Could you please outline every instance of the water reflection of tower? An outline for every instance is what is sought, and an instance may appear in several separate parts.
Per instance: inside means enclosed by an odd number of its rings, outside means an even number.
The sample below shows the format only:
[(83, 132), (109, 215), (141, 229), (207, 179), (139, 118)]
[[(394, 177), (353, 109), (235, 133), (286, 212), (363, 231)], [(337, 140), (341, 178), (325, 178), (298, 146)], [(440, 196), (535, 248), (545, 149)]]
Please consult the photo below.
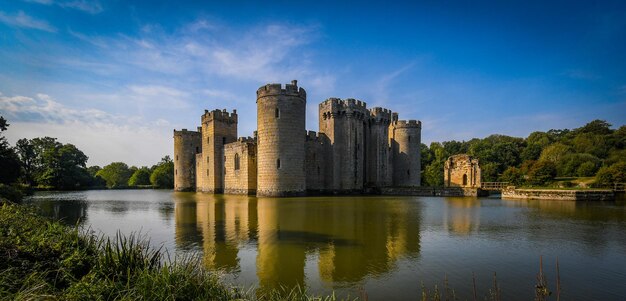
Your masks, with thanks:
[(305, 226), (306, 207), (300, 206), (289, 206), (284, 199), (275, 199), (265, 198), (259, 200), (257, 205), (258, 213), (258, 239), (257, 262), (257, 274), (260, 290), (275, 288), (280, 285), (291, 287), (304, 284), (304, 274), (306, 246), (303, 242), (304, 238), (303, 233)]
[(421, 211), (416, 207), (418, 203), (408, 203), (404, 201), (384, 200), (377, 200), (373, 202), (365, 202), (361, 199), (355, 199), (352, 203), (334, 207), (333, 212), (317, 215), (327, 222), (317, 221), (321, 231), (344, 239), (335, 239), (321, 248), (319, 264), (320, 276), (326, 282), (347, 281), (358, 281), (368, 276), (377, 276), (395, 269), (398, 261), (406, 257), (415, 257), (419, 254), (420, 246), (420, 231)]
[(175, 209), (176, 215), (176, 242), (178, 247), (184, 249), (191, 249), (191, 246), (201, 247), (203, 254), (203, 259), (206, 266), (211, 269), (220, 269), (230, 272), (239, 270), (238, 248), (240, 243), (250, 240), (256, 240), (257, 235), (256, 206), (256, 199), (243, 196), (225, 196), (220, 195), (198, 194), (186, 194), (192, 197), (184, 198), (185, 194), (177, 193)]
[(459, 197), (448, 197), (446, 200), (446, 204), (444, 218), (444, 223), (447, 231), (462, 235), (468, 235), (472, 232), (478, 230), (480, 223), (480, 207), (481, 203), (479, 199), (475, 198)]

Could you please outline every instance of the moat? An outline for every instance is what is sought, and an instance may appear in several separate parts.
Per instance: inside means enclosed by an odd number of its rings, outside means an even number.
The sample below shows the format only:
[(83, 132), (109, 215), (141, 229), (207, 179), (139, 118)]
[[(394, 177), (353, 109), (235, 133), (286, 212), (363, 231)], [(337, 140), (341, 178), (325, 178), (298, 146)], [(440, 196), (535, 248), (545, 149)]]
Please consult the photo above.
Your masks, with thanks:
[(549, 286), (554, 289), (556, 273), (554, 263), (559, 258), (563, 300), (621, 300), (626, 293), (626, 205), (613, 202), (527, 201), (502, 200), (493, 198), (453, 198), (370, 196), (285, 198), (281, 199), (195, 193), (176, 193), (165, 190), (97, 190), (76, 192), (41, 192), (25, 202), (40, 207), (46, 215), (62, 219), (68, 224), (82, 224), (105, 234), (141, 232), (156, 246), (162, 245), (172, 254), (201, 254), (206, 267), (221, 270), (226, 281), (247, 287), (273, 288), (279, 285), (304, 285), (313, 293), (328, 293), (333, 290), (342, 296), (359, 296), (363, 290), (370, 300), (389, 300), (418, 299), (422, 283), (428, 288), (442, 284), (445, 275), (461, 300), (471, 299), (473, 271), (476, 275), (479, 295), (485, 295), (491, 286), (494, 271), (502, 291), (503, 300), (532, 300), (541, 254)]

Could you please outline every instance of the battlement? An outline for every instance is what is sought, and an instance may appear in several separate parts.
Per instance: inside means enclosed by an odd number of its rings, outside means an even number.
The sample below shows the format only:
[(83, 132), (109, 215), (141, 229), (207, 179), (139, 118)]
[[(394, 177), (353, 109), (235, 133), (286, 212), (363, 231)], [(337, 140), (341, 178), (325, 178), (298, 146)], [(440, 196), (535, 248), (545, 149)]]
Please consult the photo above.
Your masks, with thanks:
[(391, 110), (379, 107), (376, 107), (369, 110), (371, 119), (377, 123), (380, 123), (388, 125), (391, 123), (392, 118), (392, 114)]
[(205, 112), (202, 116), (202, 124), (207, 123), (213, 121), (218, 121), (228, 123), (237, 123), (238, 119), (237, 111), (235, 110), (234, 109), (232, 113), (228, 113), (226, 109), (220, 110), (216, 109), (211, 111), (205, 110)]
[(395, 127), (398, 128), (417, 128), (421, 129), (421, 121), (415, 120), (399, 120), (395, 123)]
[(183, 129), (179, 131), (178, 131), (174, 129), (173, 134), (174, 132), (174, 137), (189, 137), (198, 136), (202, 133), (195, 131), (188, 131), (187, 129)]
[(302, 88), (297, 86), (297, 80), (292, 80), (290, 84), (285, 84), (284, 89), (281, 84), (274, 83), (265, 85), (260, 87), (257, 91), (257, 99), (268, 96), (280, 96), (278, 95), (294, 96), (302, 98), (304, 101), (306, 98), (306, 91)]
[(247, 136), (249, 137), (238, 137), (237, 142), (242, 143), (254, 143), (256, 142), (256, 138)]
[(333, 98), (329, 98), (319, 104), (319, 111), (325, 119), (330, 118), (348, 117), (362, 119), (369, 117), (370, 113), (367, 109), (366, 103), (362, 101), (350, 98), (346, 99)]

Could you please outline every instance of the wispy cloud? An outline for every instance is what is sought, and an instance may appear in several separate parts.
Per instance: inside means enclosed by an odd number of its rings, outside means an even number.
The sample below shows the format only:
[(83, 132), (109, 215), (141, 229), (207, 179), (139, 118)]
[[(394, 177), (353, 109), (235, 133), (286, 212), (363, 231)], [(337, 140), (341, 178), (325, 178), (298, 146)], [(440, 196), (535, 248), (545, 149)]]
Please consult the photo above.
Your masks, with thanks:
[(66, 8), (74, 9), (86, 12), (92, 14), (97, 14), (103, 11), (103, 7), (99, 0), (94, 0), (23, 0), (26, 2), (36, 3), (40, 4), (49, 5), (57, 5), (61, 7)]
[[(47, 136), (55, 137), (65, 143), (73, 143), (92, 158), (88, 163), (102, 165), (117, 161), (123, 161), (130, 164), (143, 165), (150, 165), (157, 161), (164, 155), (171, 154), (171, 139), (170, 134), (172, 125), (165, 119), (147, 120), (139, 117), (111, 114), (104, 111), (91, 108), (83, 109), (76, 109), (65, 106), (48, 95), (39, 93), (33, 97), (23, 96), (7, 96), (0, 93), (0, 110), (5, 118), (9, 119), (11, 125), (6, 134), (7, 138), (13, 143), (19, 139)], [(146, 153), (147, 149), (156, 151)]]
[(329, 82), (334, 80), (328, 75), (319, 75), (314, 73), (310, 62), (297, 50), (315, 40), (317, 27), (280, 24), (261, 25), (239, 32), (226, 28), (218, 33), (208, 35), (200, 31), (210, 31), (220, 26), (205, 20), (197, 20), (170, 34), (158, 30), (158, 26), (144, 26), (145, 30), (137, 36), (97, 37), (71, 31), (71, 35), (101, 49), (109, 60), (126, 66), (131, 65), (150, 71), (170, 75), (195, 74), (214, 75), (236, 79), (254, 80), (263, 82), (285, 80), (302, 76), (306, 76)]
[(44, 20), (39, 20), (28, 15), (21, 11), (18, 12), (17, 15), (9, 15), (1, 11), (0, 12), (0, 22), (4, 23), (10, 26), (17, 27), (35, 29), (50, 32), (56, 32), (57, 29)]
[(580, 69), (571, 69), (564, 72), (563, 71), (563, 75), (573, 79), (584, 80), (596, 80), (600, 79), (600, 76), (592, 72)]

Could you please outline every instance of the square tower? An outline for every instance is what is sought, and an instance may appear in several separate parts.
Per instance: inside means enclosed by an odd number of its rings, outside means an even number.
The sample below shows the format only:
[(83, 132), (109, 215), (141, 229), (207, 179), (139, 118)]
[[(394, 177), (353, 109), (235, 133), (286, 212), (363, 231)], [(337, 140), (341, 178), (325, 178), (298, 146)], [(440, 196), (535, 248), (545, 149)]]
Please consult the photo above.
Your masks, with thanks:
[(228, 113), (225, 109), (221, 110), (206, 111), (202, 116), (202, 157), (199, 164), (197, 164), (197, 191), (216, 193), (223, 193), (224, 189), (224, 146), (225, 144), (237, 141), (237, 114), (235, 109), (232, 113)]

